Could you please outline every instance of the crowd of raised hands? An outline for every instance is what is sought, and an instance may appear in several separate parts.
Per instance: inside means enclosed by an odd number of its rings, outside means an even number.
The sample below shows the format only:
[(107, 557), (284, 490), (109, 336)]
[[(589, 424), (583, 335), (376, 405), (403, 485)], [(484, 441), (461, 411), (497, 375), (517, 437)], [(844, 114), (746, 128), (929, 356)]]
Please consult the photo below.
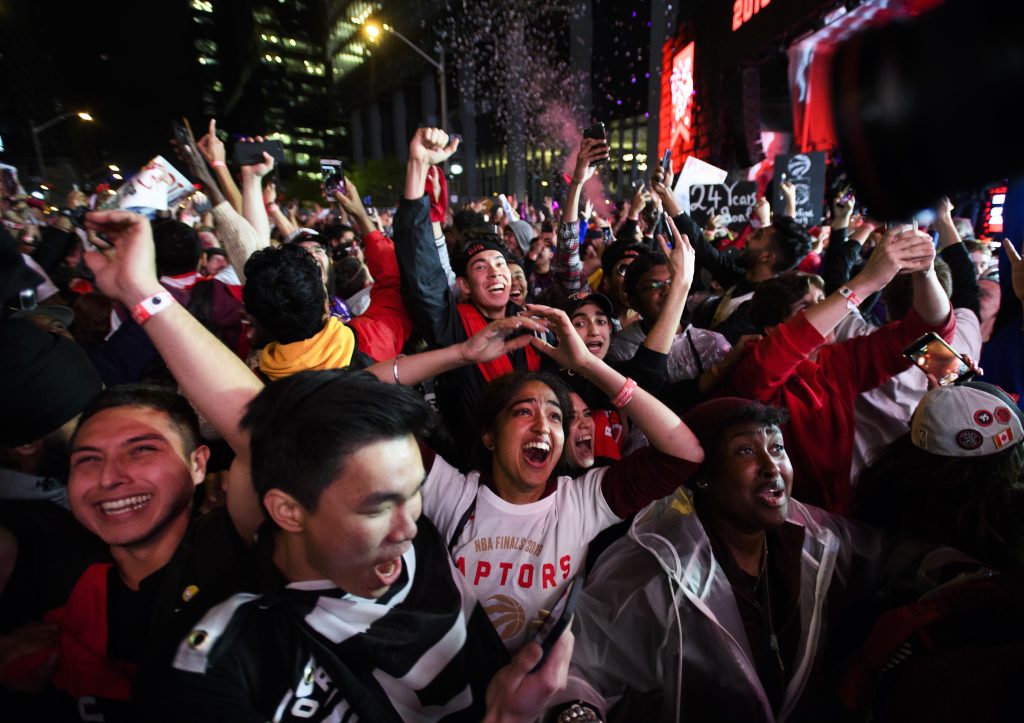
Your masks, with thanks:
[[(1010, 685), (995, 669), (1021, 652), (1018, 575), (1024, 562), (1024, 429), (1019, 406), (1024, 265), (1012, 239), (979, 241), (943, 198), (928, 226), (886, 223), (861, 214), (849, 187), (832, 199), (819, 229), (795, 222), (796, 187), (782, 183), (783, 213), (773, 215), (764, 189), (743, 224), (696, 223), (675, 195), (672, 168), (659, 168), (619, 199), (607, 196), (595, 179), (610, 151), (606, 141), (584, 138), (574, 152), (564, 198), (493, 197), (450, 203), (444, 168), (461, 141), (438, 128), (420, 128), (410, 141), (406, 174), (391, 205), (369, 209), (351, 177), (313, 203), (281, 196), (273, 156), (232, 169), (213, 119), (198, 141), (187, 131), (175, 153), (202, 190), (166, 211), (107, 210), (77, 191), (60, 214), (11, 198), (2, 201), (14, 270), (5, 273), (3, 291), (18, 291), (0, 326), (10, 358), (0, 377), (16, 408), (4, 413), (0, 454), (0, 706), (38, 720), (744, 720), (808, 719), (842, 712), (858, 720), (919, 707), (886, 665), (916, 638), (862, 626), (869, 616), (906, 615), (922, 594), (939, 601), (931, 632), (967, 631), (990, 679), (993, 716)], [(949, 642), (939, 642), (907, 663), (918, 683), (978, 691)], [(983, 358), (1013, 357), (1017, 373), (983, 378)]]

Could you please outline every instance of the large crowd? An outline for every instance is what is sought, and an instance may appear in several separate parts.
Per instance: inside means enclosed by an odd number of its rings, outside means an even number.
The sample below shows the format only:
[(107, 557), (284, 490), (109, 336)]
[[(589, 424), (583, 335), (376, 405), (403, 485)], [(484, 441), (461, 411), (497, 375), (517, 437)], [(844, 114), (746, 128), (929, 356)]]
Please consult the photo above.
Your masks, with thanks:
[[(1017, 396), (983, 380), (982, 349), (1024, 300), (1024, 265), (1011, 239), (981, 241), (943, 198), (927, 227), (868, 218), (848, 188), (828, 201), (823, 227), (809, 229), (794, 221), (795, 187), (782, 183), (787, 212), (773, 215), (763, 195), (742, 224), (697, 223), (679, 204), (670, 167), (659, 167), (626, 200), (585, 197), (610, 147), (600, 138), (580, 141), (564, 198), (449, 201), (444, 168), (460, 141), (435, 127), (415, 132), (396, 208), (367, 208), (351, 177), (315, 207), (282, 197), (274, 186), (274, 157), (232, 169), (213, 122), (203, 138), (178, 138), (177, 153), (204, 193), (158, 211), (114, 209), (75, 190), (59, 208), (15, 193), (3, 198), (0, 462), (0, 718), (12, 721), (703, 721), (1015, 719), (1017, 678), (1024, 662), (1024, 419)], [(545, 635), (567, 604), (574, 614), (566, 632)]]

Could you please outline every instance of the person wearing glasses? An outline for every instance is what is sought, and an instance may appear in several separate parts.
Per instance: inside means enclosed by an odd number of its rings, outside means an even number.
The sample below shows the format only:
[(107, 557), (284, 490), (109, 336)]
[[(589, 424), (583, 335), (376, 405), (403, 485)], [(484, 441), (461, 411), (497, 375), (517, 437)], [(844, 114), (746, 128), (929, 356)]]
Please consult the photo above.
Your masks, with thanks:
[[(676, 303), (681, 296), (685, 305), (685, 294), (679, 289), (680, 275), (676, 265), (676, 249), (669, 250), (664, 244), (661, 252), (646, 252), (633, 259), (623, 279), (623, 293), (631, 308), (640, 313), (639, 321), (623, 329), (612, 342), (608, 355), (610, 360), (617, 361), (633, 358), (639, 348), (658, 325), (664, 313), (672, 313), (674, 320), (667, 338), (668, 369), (667, 380), (671, 383), (689, 379), (698, 379), (706, 374), (717, 379), (723, 369), (715, 366), (724, 363), (731, 349), (729, 342), (720, 334), (678, 322), (684, 309)], [(678, 234), (675, 224), (669, 218), (673, 235)], [(693, 267), (686, 270), (692, 279)], [(695, 254), (691, 245), (689, 255)]]

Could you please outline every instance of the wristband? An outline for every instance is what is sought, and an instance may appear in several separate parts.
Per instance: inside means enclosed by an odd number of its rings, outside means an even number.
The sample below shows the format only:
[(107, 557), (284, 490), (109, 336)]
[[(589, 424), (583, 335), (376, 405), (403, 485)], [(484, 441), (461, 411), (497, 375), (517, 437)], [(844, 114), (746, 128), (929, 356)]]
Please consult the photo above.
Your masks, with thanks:
[(165, 291), (153, 295), (144, 299), (130, 309), (130, 313), (134, 321), (141, 326), (152, 317), (172, 306), (176, 303), (174, 298), (169, 292)]
[(622, 388), (618, 393), (610, 402), (617, 408), (621, 408), (630, 402), (637, 388), (637, 382), (631, 378), (627, 378)]
[(279, 205), (276, 203), (271, 203), (266, 205), (266, 208), (268, 212), (277, 212), (281, 209), (279, 209)]
[(862, 301), (850, 287), (844, 285), (838, 289), (840, 295), (847, 299), (847, 308), (850, 310), (856, 310), (861, 305)]
[(215, 160), (210, 162), (210, 166), (214, 168), (226, 167), (226, 163), (223, 161), (219, 160)]

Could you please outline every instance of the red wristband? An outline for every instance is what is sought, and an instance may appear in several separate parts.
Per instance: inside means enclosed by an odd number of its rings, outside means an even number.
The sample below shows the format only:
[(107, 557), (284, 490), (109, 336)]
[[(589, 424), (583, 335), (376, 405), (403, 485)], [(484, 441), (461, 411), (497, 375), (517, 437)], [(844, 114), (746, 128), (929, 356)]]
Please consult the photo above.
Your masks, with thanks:
[(219, 160), (215, 160), (210, 162), (210, 164), (213, 168), (226, 167), (226, 163), (223, 161)]
[(617, 408), (622, 408), (631, 401), (638, 386), (636, 381), (628, 377), (622, 388), (616, 396), (610, 402)]
[(173, 305), (176, 301), (170, 292), (164, 291), (144, 299), (130, 309), (130, 313), (134, 321), (141, 326), (153, 316), (163, 311)]

